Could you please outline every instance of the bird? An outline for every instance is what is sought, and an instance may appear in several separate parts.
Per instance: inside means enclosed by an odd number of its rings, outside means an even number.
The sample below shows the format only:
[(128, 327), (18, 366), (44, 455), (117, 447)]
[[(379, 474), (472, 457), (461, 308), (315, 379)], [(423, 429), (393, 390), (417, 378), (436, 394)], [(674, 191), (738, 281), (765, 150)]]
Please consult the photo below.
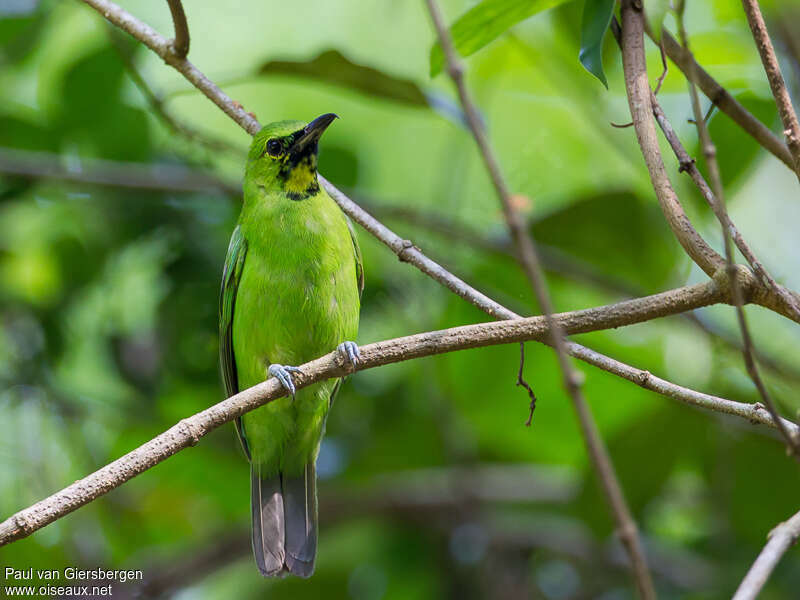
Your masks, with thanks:
[(289, 394), (243, 415), (236, 420), (236, 431), (250, 464), (253, 554), (260, 573), (266, 577), (293, 575), (310, 578), (314, 570), (317, 546), (316, 461), (330, 408), (342, 379), (327, 380), (296, 390), (293, 379), (299, 364), (336, 350), (346, 363), (356, 366), (360, 355), (356, 342), (364, 277), (361, 254), (352, 224), (318, 181), (317, 171), (319, 138), (338, 115), (327, 113), (309, 122), (281, 121), (264, 126), (254, 137), (248, 153), (243, 186), (243, 206), (231, 238), (224, 265), (219, 304), (220, 359), (223, 382), (228, 397), (274, 376)]

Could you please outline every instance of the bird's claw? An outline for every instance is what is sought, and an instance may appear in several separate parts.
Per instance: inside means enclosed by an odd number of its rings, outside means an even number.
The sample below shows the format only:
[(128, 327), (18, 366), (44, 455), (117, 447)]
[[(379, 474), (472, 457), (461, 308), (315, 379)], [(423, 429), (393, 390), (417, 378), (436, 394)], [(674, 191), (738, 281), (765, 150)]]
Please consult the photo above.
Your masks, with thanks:
[(355, 342), (349, 341), (345, 341), (337, 346), (337, 351), (346, 363), (349, 363), (352, 367), (356, 367), (358, 365), (360, 358), (360, 351), (358, 346)]
[(268, 374), (273, 377), (275, 377), (293, 398), (297, 392), (291, 374), (293, 372), (301, 372), (300, 368), (293, 366), (274, 364), (268, 366)]

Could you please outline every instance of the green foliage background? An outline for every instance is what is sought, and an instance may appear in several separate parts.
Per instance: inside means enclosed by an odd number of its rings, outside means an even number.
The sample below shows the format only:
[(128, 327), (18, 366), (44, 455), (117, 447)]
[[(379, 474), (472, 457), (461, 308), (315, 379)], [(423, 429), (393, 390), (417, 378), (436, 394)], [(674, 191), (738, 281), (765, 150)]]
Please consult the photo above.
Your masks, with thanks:
[[(230, 425), (83, 509), (0, 551), (0, 566), (138, 568), (155, 579), (201, 556), (212, 557), (164, 593), (183, 599), (286, 597), (376, 599), (519, 597), (620, 599), (634, 597), (621, 552), (550, 351), (528, 343), (525, 374), (540, 398), (532, 427), (526, 429), (527, 396), (516, 384), (517, 346), (468, 351), (361, 372), (345, 384), (330, 419), (321, 459), (322, 528), (317, 570), (311, 581), (260, 579), (248, 551), (248, 469)], [(5, 517), (83, 476), (223, 397), (217, 367), (217, 288), (239, 200), (212, 188), (197, 192), (139, 190), (0, 174), (0, 516)], [(433, 37), (423, 2), (185, 2), (192, 36), (190, 59), (262, 122), (336, 112), (341, 116), (322, 141), (321, 172), (464, 279), (520, 313), (537, 313), (528, 285), (510, 258), (500, 210), (445, 75), (429, 78)], [(549, 259), (549, 278), (558, 310), (582, 308), (702, 280), (667, 230), (631, 130), (609, 127), (628, 118), (618, 50), (606, 39), (603, 57), (609, 92), (579, 64), (582, 2), (569, 2), (521, 22), (469, 58), (467, 75), (510, 183)], [(0, 147), (45, 153), (77, 175), (98, 159), (187, 167), (238, 186), (249, 137), (146, 48), (112, 41), (99, 15), (77, 2), (15, 0), (0, 9)], [(800, 509), (799, 473), (770, 431), (697, 411), (580, 364), (586, 376), (585, 390), (645, 539), (662, 598), (730, 597), (774, 525)], [(800, 288), (797, 225), (800, 214), (794, 175), (718, 113), (711, 120), (734, 221), (775, 276), (794, 289)], [(758, 400), (734, 348), (683, 318), (673, 318), (579, 338), (593, 348), (687, 386), (743, 401)], [(403, 263), (361, 230), (367, 279), (360, 342), (486, 320), (481, 313)], [(776, 111), (738, 1), (688, 2), (687, 22), (697, 59), (763, 121), (778, 131)], [(749, 308), (757, 349), (783, 366), (765, 369), (768, 383), (787, 415), (799, 409), (800, 335), (797, 327), (759, 308)], [(419, 505), (443, 471), (489, 464), (505, 468), (523, 493), (515, 501), (481, 502), (456, 487), (463, 502), (444, 508)], [(176, 120), (241, 151), (212, 150), (173, 131), (154, 115), (121, 59), (128, 54)], [(684, 79), (672, 66), (660, 96), (668, 114), (689, 149), (697, 146)], [(667, 153), (669, 173), (695, 225), (719, 248), (716, 221)], [(762, 597), (791, 598), (800, 587), (800, 554), (786, 556)], [(165, 35), (172, 33), (168, 9), (163, 1), (121, 3)], [(731, 308), (714, 307), (697, 312), (706, 328), (738, 340)], [(442, 3), (451, 22), (476, 3), (453, 0)], [(648, 44), (651, 80), (661, 71), (658, 50)], [(788, 84), (798, 91), (797, 65), (786, 63)], [(399, 488), (408, 496), (405, 506), (384, 501)], [(768, 19), (783, 18), (766, 5)]]

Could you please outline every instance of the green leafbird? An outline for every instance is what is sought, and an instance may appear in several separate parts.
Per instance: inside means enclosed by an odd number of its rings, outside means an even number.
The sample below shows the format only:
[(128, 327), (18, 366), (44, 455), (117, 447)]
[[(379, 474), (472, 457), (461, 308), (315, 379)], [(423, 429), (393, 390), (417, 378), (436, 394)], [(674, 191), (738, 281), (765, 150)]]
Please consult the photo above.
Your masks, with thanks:
[(359, 246), (348, 220), (317, 180), (318, 139), (337, 115), (327, 113), (307, 124), (291, 120), (266, 125), (255, 137), (250, 148), (244, 182), (244, 205), (231, 239), (224, 268), (220, 299), (220, 355), (224, 382), (228, 396), (263, 381), (268, 375), (276, 377), (291, 394), (255, 410), (237, 420), (237, 431), (251, 466), (252, 542), (257, 567), (264, 576), (291, 574), (307, 577), (313, 573), (317, 541), (316, 460), (327, 417), (340, 381), (328, 380), (296, 391), (291, 376), (297, 365), (336, 349), (354, 365), (358, 359), (358, 348), (353, 341), (357, 333), (363, 276)]

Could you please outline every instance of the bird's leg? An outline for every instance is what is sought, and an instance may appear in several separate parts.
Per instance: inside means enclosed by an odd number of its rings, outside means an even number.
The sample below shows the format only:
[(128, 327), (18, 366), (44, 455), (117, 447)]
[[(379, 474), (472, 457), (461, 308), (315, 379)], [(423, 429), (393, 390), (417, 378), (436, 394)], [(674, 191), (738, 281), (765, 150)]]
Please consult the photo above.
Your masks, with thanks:
[(281, 384), (291, 395), (294, 400), (296, 389), (291, 374), (293, 372), (301, 372), (300, 367), (276, 364), (271, 364), (268, 368), (268, 374), (273, 377), (277, 378)]
[(337, 351), (346, 363), (353, 367), (357, 367), (360, 357), (360, 351), (358, 346), (355, 342), (349, 341), (345, 341), (337, 346)]

